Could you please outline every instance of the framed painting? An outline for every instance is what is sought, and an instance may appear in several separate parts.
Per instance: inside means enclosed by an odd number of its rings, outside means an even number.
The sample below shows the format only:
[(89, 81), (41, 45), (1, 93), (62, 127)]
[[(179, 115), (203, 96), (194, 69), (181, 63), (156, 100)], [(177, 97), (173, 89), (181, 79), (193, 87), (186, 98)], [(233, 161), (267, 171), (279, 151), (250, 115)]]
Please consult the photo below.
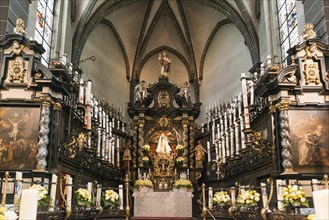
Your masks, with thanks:
[(329, 110), (289, 110), (290, 137), (291, 143), (294, 170), (298, 172), (310, 173), (319, 172), (329, 172)]
[(37, 164), (36, 160), (40, 114), (40, 109), (33, 107), (3, 107), (3, 105), (0, 109), (0, 170), (26, 170), (35, 169)]

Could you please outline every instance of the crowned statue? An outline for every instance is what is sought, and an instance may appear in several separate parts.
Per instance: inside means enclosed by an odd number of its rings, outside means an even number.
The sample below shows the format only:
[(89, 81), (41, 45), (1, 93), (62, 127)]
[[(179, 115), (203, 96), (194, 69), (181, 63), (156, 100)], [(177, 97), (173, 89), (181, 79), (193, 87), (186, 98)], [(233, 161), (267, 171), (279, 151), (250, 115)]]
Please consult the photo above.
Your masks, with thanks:
[(171, 150), (171, 149), (168, 142), (168, 137), (163, 133), (162, 133), (159, 138), (158, 144), (156, 150), (157, 154), (162, 153), (170, 154)]

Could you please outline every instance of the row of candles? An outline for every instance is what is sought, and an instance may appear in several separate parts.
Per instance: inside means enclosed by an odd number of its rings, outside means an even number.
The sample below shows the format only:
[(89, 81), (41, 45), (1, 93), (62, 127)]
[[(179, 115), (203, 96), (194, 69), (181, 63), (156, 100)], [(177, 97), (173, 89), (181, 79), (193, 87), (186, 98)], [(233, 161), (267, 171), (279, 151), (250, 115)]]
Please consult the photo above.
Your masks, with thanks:
[[(225, 162), (227, 157), (233, 157), (239, 154), (239, 151), (244, 149), (246, 145), (245, 141), (247, 137), (243, 131), (250, 129), (250, 114), (249, 109), (254, 107), (256, 99), (255, 92), (255, 88), (257, 84), (265, 74), (266, 68), (263, 62), (260, 67), (260, 71), (253, 74), (248, 78), (245, 73), (241, 73), (242, 93), (240, 93), (227, 103), (219, 104), (221, 103), (216, 101), (212, 104), (205, 107), (206, 115), (206, 126), (211, 133), (211, 140), (207, 142), (208, 161), (211, 161), (211, 145), (215, 145), (216, 161)], [(273, 64), (271, 56), (267, 56), (266, 64), (268, 69)], [(202, 132), (204, 132), (204, 124), (202, 124)]]
[[(22, 172), (16, 172), (15, 181), (15, 188), (14, 203), (15, 205), (19, 204), (20, 208), (19, 210), (20, 215), (20, 219), (36, 219), (37, 214), (38, 200), (38, 191), (34, 189), (22, 189), (22, 184), (23, 176)], [(65, 204), (67, 210), (71, 210), (72, 204), (73, 179), (69, 174), (66, 174), (65, 179), (65, 185), (64, 194), (66, 194)], [(50, 198), (49, 211), (54, 211), (58, 182), (58, 177), (56, 174), (52, 174), (51, 180), (50, 193)], [(101, 204), (102, 184), (96, 184), (96, 192), (95, 197), (90, 201), (94, 201), (95, 206), (99, 207)], [(118, 188), (119, 194), (120, 204), (119, 208), (123, 210), (123, 185), (119, 185), (119, 190)], [(93, 186), (93, 182), (87, 182), (87, 190), (91, 196), (95, 195), (92, 192)], [(48, 188), (48, 184), (44, 184), (44, 188)]]
[[(125, 132), (126, 125), (123, 121), (125, 114), (125, 110), (123, 106), (116, 109), (103, 101), (98, 100), (92, 93), (92, 81), (90, 80), (85, 81), (81, 78), (79, 78), (79, 90), (77, 98), (73, 94), (64, 97), (64, 102), (77, 111), (74, 111), (77, 116), (83, 120), (84, 128), (89, 131), (87, 148), (92, 149), (95, 145), (95, 150), (98, 157), (105, 161), (107, 161), (115, 166), (120, 167), (120, 147), (123, 143), (125, 139), (117, 135), (113, 134), (113, 129), (116, 129), (120, 131)], [(69, 66), (69, 74), (72, 74), (71, 63)], [(95, 140), (95, 144), (91, 143), (93, 142), (92, 133), (94, 133)]]

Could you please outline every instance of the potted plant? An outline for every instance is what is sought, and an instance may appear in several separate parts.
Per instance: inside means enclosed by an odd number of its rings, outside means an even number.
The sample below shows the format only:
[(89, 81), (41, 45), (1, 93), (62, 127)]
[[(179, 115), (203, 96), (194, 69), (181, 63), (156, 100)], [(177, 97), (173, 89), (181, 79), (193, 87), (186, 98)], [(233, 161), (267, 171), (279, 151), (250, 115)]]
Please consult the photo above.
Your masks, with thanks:
[(91, 204), (91, 196), (89, 192), (87, 190), (83, 188), (79, 188), (76, 192), (75, 190), (75, 194), (77, 201), (78, 205), (83, 206), (90, 206)]
[(142, 151), (149, 152), (150, 150), (150, 146), (148, 144), (144, 144), (146, 145), (143, 145), (142, 149), (144, 150)]
[(38, 206), (43, 207), (48, 207), (50, 202), (50, 195), (49, 197), (47, 189), (39, 184), (34, 184), (28, 189), (34, 189), (38, 191)]
[(104, 206), (104, 207), (117, 208), (119, 206), (120, 202), (119, 196), (118, 193), (113, 190), (107, 190), (103, 193), (102, 198), (102, 199)]
[(142, 157), (142, 161), (144, 164), (148, 164), (149, 160), (149, 157), (148, 156), (144, 156)]
[(140, 191), (144, 191), (142, 192), (153, 190), (154, 187), (152, 182), (150, 180), (146, 179), (138, 179), (137, 181), (136, 179), (134, 186), (135, 190)]
[(178, 166), (182, 166), (182, 165), (184, 161), (184, 157), (180, 156), (176, 158), (176, 163)]
[(0, 207), (0, 220), (16, 220), (18, 218), (17, 214), (13, 211), (7, 210), (7, 208), (5, 207)]
[(219, 207), (222, 207), (227, 206), (231, 204), (231, 199), (227, 191), (218, 191), (220, 192), (216, 192), (213, 197), (212, 202), (215, 205)]
[(184, 149), (183, 145), (179, 144), (178, 146), (177, 144), (176, 150), (178, 153), (182, 153), (184, 150)]
[(192, 191), (192, 188), (193, 186), (191, 181), (186, 179), (180, 179), (176, 180), (173, 186), (175, 190), (183, 192)]
[(298, 207), (302, 205), (303, 206), (309, 207), (309, 205), (308, 201), (305, 197), (305, 193), (303, 188), (301, 186), (295, 185), (289, 185), (285, 187), (284, 188), (284, 192), (281, 198), (284, 205), (285, 206), (293, 206)]
[(237, 204), (239, 208), (243, 210), (243, 209), (247, 209), (258, 206), (257, 205), (258, 201), (260, 201), (260, 194), (255, 190), (246, 190), (238, 196), (237, 200)]

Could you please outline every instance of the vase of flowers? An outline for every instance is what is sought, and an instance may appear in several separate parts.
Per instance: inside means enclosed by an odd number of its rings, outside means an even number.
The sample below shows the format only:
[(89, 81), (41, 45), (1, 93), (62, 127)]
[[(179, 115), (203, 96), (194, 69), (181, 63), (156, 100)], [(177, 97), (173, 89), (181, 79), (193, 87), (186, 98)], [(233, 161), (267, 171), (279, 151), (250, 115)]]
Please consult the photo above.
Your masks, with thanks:
[(85, 189), (83, 188), (79, 188), (76, 192), (75, 190), (75, 194), (77, 201), (78, 205), (81, 206), (90, 206), (91, 204), (91, 196), (89, 192)]
[(144, 152), (148, 153), (150, 150), (150, 146), (147, 144), (145, 144), (145, 146), (144, 144), (142, 148)]
[(142, 157), (142, 161), (144, 164), (148, 164), (149, 162), (149, 157), (145, 156)]
[(119, 196), (118, 193), (113, 190), (106, 190), (102, 195), (102, 201), (104, 205), (104, 207), (117, 208), (119, 206), (120, 202)]
[(6, 207), (2, 207), (1, 205), (0, 210), (0, 220), (16, 220), (18, 217), (16, 213), (13, 211), (9, 210), (8, 211)]
[(180, 156), (176, 158), (176, 163), (178, 166), (182, 166), (182, 165), (184, 161), (184, 157)]
[(140, 191), (144, 192), (153, 190), (154, 187), (152, 182), (150, 180), (146, 179), (139, 179), (135, 181), (134, 187), (136, 191)]
[(227, 206), (231, 204), (231, 199), (227, 191), (220, 191), (215, 193), (212, 200), (213, 204), (219, 206), (217, 207), (222, 207)]
[(290, 206), (297, 207), (304, 206), (309, 207), (309, 205), (308, 201), (305, 196), (305, 192), (303, 188), (301, 186), (295, 185), (289, 185), (285, 187), (284, 188), (283, 190), (284, 192), (281, 199), (285, 207)]
[(50, 195), (49, 197), (47, 189), (39, 184), (34, 184), (28, 189), (34, 189), (38, 191), (38, 206), (41, 207), (45, 207), (49, 206), (50, 200)]
[(183, 145), (179, 144), (178, 146), (177, 144), (176, 150), (178, 153), (182, 153), (184, 150), (184, 149)]
[(176, 191), (185, 192), (192, 191), (193, 186), (191, 181), (186, 179), (180, 179), (176, 180), (173, 186), (175, 190)]
[(237, 200), (237, 204), (240, 209), (247, 209), (252, 207), (256, 207), (258, 202), (259, 200), (260, 202), (260, 194), (255, 190), (246, 190), (238, 196)]

